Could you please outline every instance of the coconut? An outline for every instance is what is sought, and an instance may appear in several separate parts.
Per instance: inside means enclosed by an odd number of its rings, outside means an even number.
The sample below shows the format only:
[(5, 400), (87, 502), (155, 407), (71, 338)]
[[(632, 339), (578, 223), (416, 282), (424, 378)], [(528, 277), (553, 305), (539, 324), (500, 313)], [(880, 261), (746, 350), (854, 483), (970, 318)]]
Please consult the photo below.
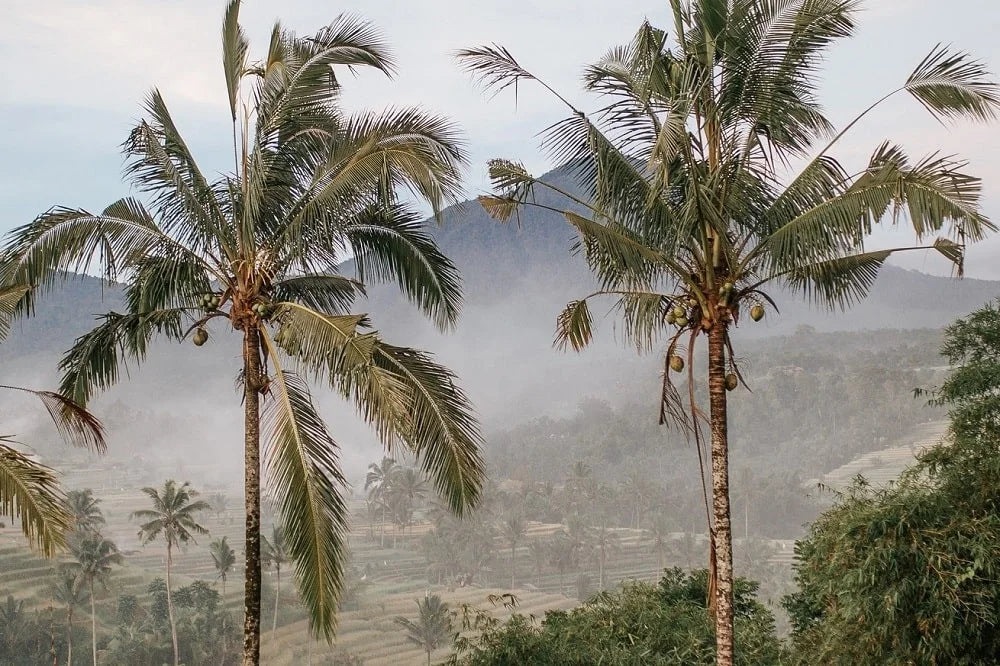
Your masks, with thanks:
[(765, 313), (764, 307), (759, 304), (752, 306), (750, 312), (750, 316), (755, 322), (759, 321), (764, 317)]
[(679, 318), (683, 317), (686, 313), (683, 307), (677, 306), (671, 311), (675, 318)]
[(209, 337), (207, 331), (203, 328), (199, 327), (196, 331), (193, 337), (193, 343), (197, 346), (201, 346), (205, 344)]
[(669, 325), (671, 325), (675, 324), (676, 320), (676, 318), (672, 311), (667, 315), (666, 320)]
[(738, 376), (734, 373), (730, 373), (726, 375), (725, 384), (726, 390), (731, 391), (738, 387)]
[(689, 322), (688, 318), (685, 316), (681, 316), (676, 318), (676, 324), (680, 327), (682, 328), (686, 326)]
[(681, 356), (677, 355), (671, 355), (669, 362), (670, 367), (673, 371), (678, 372), (682, 372), (685, 366), (684, 360)]
[(687, 301), (690, 307), (694, 307), (698, 305), (698, 303), (697, 299), (693, 297), (689, 297)]

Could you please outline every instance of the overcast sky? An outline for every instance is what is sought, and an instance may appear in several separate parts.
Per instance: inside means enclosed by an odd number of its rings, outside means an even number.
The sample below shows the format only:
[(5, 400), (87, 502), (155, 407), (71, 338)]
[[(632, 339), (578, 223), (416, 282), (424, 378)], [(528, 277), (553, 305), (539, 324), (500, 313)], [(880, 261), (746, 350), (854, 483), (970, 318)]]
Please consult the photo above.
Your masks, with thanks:
[[(141, 112), (141, 101), (152, 86), (158, 86), (206, 172), (229, 169), (230, 129), (220, 58), (221, 0), (0, 0), (0, 61), (4, 70), (0, 99), (0, 232), (21, 224), (56, 203), (97, 209), (128, 192), (121, 180), (120, 144)], [(343, 0), (339, 2), (247, 0), (241, 14), (256, 56), (261, 54), (274, 19), (301, 33), (313, 32), (343, 11), (370, 18), (384, 31), (401, 65), (392, 82), (370, 72), (346, 81), (345, 103), (356, 109), (415, 104), (451, 116), (464, 128), (473, 158), (466, 185), (470, 197), (486, 188), (484, 161), (493, 156), (517, 157), (538, 173), (552, 167), (539, 154), (534, 135), (564, 112), (552, 99), (523, 86), (516, 104), (511, 94), (487, 101), (454, 64), (455, 49), (494, 41), (507, 47), (524, 65), (588, 109), (595, 104), (578, 93), (581, 68), (611, 46), (627, 41), (644, 17), (666, 28), (671, 24), (667, 0), (515, 0), (505, 3), (482, 0)], [(1000, 7), (995, 0), (868, 0), (855, 38), (836, 47), (828, 60), (823, 99), (833, 122), (841, 125), (882, 94), (898, 86), (936, 42), (960, 45), (1000, 71)], [(938, 150), (970, 159), (970, 170), (985, 179), (985, 212), (1000, 222), (1000, 124), (939, 126), (914, 101), (899, 97), (863, 122), (835, 154), (849, 163), (862, 161), (885, 137), (904, 144), (914, 157)], [(970, 250), (968, 275), (1000, 280), (1000, 238)], [(939, 259), (914, 256), (906, 265), (933, 272), (947, 270)]]

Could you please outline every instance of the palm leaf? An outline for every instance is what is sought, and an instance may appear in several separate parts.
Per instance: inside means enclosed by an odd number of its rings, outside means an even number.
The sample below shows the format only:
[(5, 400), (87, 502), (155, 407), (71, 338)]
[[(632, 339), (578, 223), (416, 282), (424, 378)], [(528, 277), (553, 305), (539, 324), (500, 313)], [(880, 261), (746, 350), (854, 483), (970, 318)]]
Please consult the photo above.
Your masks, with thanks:
[(1000, 89), (983, 62), (975, 60), (967, 53), (953, 51), (944, 45), (937, 45), (921, 62), (907, 80), (904, 89), (909, 92), (936, 118), (954, 119), (966, 116), (983, 122), (995, 119), (1000, 105)]
[(10, 439), (0, 435), (0, 513), (13, 519), (20, 518), (22, 531), (32, 545), (40, 549), (46, 557), (52, 556), (65, 542), (64, 535), (72, 527), (73, 519), (67, 507), (54, 470), (36, 462), (9, 446)]
[[(262, 422), (266, 440), (265, 459), (268, 486), (275, 497), (295, 569), (300, 596), (309, 610), (313, 634), (332, 640), (336, 624), (336, 609), (344, 583), (343, 564), (347, 548), (348, 514), (343, 495), (345, 482), (340, 469), (339, 448), (330, 436), (322, 419), (316, 411), (307, 387), (298, 376), (276, 366), (276, 373), (271, 383), (271, 399), (266, 404)], [(271, 346), (271, 342), (265, 336), (265, 344)]]
[(30, 291), (30, 287), (19, 285), (0, 287), (0, 341), (4, 340), (9, 332), (11, 321), (16, 313), (18, 305), (24, 296)]

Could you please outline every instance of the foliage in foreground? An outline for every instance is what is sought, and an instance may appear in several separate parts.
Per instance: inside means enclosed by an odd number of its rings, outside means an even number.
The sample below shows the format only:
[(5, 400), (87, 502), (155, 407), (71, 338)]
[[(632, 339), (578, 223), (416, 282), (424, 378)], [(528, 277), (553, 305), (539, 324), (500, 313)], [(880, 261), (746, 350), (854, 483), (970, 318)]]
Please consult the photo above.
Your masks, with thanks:
[[(532, 617), (516, 614), (503, 624), (482, 614), (464, 618), (466, 626), (483, 631), (477, 639), (460, 638), (455, 644), (459, 651), (453, 662), (473, 666), (497, 666), (509, 664), (541, 664), (560, 665), (581, 664), (690, 665), (715, 663), (715, 639), (712, 620), (706, 611), (707, 572), (702, 570), (686, 573), (677, 568), (667, 570), (658, 585), (634, 581), (619, 591), (601, 593), (585, 604), (570, 611), (549, 611), (540, 624)], [(735, 590), (736, 663), (745, 666), (776, 664), (781, 658), (780, 644), (776, 636), (773, 615), (755, 598), (757, 583), (737, 578)]]
[(797, 549), (800, 559), (796, 578), (801, 591), (785, 599), (794, 627), (794, 642), (803, 663), (856, 664), (993, 664), (1000, 653), (1000, 550), (1000, 508), (997, 504), (996, 479), (1000, 477), (1000, 392), (1000, 300), (977, 311), (947, 329), (942, 352), (956, 368), (937, 393), (934, 402), (951, 406), (951, 441), (928, 450), (893, 488), (873, 491), (862, 480), (816, 523)]

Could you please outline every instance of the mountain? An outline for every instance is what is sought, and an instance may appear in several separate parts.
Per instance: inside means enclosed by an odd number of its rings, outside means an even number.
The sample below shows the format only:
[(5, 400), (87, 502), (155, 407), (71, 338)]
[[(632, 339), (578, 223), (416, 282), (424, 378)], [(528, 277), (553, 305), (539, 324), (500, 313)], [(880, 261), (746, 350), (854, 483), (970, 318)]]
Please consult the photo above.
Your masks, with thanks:
[[(555, 350), (552, 345), (555, 318), (567, 301), (590, 293), (596, 287), (582, 257), (570, 253), (576, 234), (558, 213), (533, 209), (522, 212), (520, 223), (498, 224), (473, 200), (444, 210), (442, 224), (431, 231), (462, 273), (465, 287), (465, 309), (456, 330), (441, 334), (389, 285), (372, 287), (368, 301), (359, 304), (389, 341), (429, 349), (458, 373), (491, 433), (543, 416), (572, 416), (583, 398), (594, 397), (615, 403), (651, 386), (661, 365), (658, 359), (638, 356), (617, 338), (614, 312), (603, 318), (598, 307), (594, 346), (580, 354)], [(121, 385), (97, 403), (98, 411), (116, 405), (132, 427), (121, 438), (144, 443), (152, 436), (142, 428), (143, 419), (174, 418), (177, 424), (154, 436), (214, 443), (204, 450), (236, 451), (239, 446), (239, 400), (232, 388), (240, 364), (238, 336), (217, 324), (206, 347), (158, 345), (147, 369), (122, 378)], [(830, 313), (811, 307), (795, 294), (780, 292), (777, 299), (781, 310), (759, 324), (745, 323), (736, 333), (746, 340), (789, 334), (805, 324), (820, 331), (939, 328), (1000, 294), (1000, 283), (968, 279), (954, 280), (886, 266), (869, 299), (846, 313)], [(88, 276), (68, 280), (41, 301), (36, 317), (17, 324), (9, 340), (0, 346), (1, 382), (48, 386), (56, 384), (56, 361), (76, 337), (92, 327), (95, 315), (121, 306), (121, 290)], [(322, 407), (334, 420), (348, 465), (362, 468), (381, 451), (349, 409), (331, 395), (320, 393)], [(548, 175), (568, 187), (563, 171)], [(541, 194), (541, 203), (561, 204), (552, 196)]]

